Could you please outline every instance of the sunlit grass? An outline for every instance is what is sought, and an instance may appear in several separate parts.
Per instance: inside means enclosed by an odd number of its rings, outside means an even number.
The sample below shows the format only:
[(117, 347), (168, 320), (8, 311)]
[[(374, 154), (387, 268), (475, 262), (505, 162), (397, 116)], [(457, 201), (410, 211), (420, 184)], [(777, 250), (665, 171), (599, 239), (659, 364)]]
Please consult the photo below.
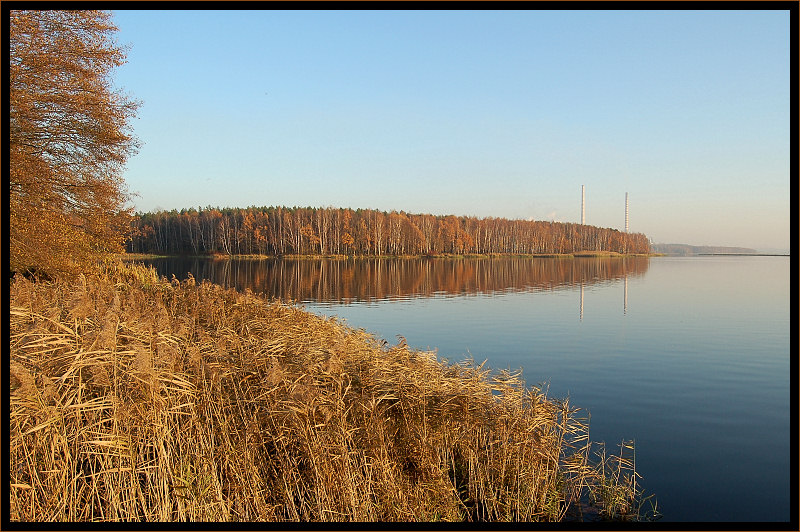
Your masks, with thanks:
[(31, 281), (18, 275), (11, 285), (10, 516), (12, 521), (454, 521), (475, 520), (558, 521), (573, 515), (587, 495), (611, 519), (636, 518), (640, 491), (630, 462), (605, 459), (591, 463), (587, 424), (567, 402), (549, 399), (540, 388), (526, 388), (519, 374), (493, 373), (474, 363), (446, 364), (430, 352), (412, 350), (403, 343), (390, 347), (367, 333), (292, 306), (204, 283), (159, 279), (153, 269), (116, 263), (99, 276), (84, 276), (76, 283)]

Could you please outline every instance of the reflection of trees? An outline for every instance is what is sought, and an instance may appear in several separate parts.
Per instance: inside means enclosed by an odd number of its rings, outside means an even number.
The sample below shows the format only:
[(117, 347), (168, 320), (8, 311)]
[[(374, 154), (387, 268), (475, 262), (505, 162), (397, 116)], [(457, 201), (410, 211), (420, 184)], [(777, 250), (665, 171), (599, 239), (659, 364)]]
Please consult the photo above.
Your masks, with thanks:
[(285, 300), (342, 302), (441, 295), (486, 294), (507, 291), (553, 290), (617, 280), (627, 276), (643, 276), (649, 266), (649, 257), (585, 258), (561, 259), (508, 257), (491, 259), (376, 259), (340, 260), (333, 259), (269, 260), (239, 260), (161, 259), (153, 262), (161, 275), (184, 277), (190, 271), (198, 280), (207, 279), (215, 283), (241, 290), (248, 289)]

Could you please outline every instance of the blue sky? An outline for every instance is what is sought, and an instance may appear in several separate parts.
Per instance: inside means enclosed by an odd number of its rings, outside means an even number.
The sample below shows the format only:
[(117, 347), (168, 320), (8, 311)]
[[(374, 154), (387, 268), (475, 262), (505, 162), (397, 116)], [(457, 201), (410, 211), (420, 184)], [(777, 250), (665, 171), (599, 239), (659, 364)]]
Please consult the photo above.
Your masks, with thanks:
[(742, 246), (760, 249), (790, 249), (790, 12), (786, 11), (135, 11), (114, 11), (118, 43), (129, 46), (128, 63), (117, 70), (114, 84), (143, 103), (132, 127), (144, 146), (128, 163), (125, 176), (138, 211), (204, 206), (325, 206), (579, 222), (581, 184), (586, 186), (586, 223), (624, 229), (624, 192), (630, 193), (630, 230), (645, 233), (656, 242)]

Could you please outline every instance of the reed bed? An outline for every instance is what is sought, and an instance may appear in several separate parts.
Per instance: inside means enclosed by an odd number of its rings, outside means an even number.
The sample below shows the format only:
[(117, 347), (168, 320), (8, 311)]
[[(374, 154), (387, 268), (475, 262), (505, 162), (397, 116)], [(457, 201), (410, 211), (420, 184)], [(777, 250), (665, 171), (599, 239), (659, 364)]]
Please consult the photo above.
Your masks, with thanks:
[[(202, 282), (159, 279), (154, 270), (120, 263), (74, 281), (35, 282), (18, 275), (11, 283), (10, 334), (10, 520), (23, 521), (557, 521), (573, 516), (591, 498), (598, 513), (617, 518), (637, 517), (638, 483), (629, 462), (591, 461), (588, 425), (567, 402), (548, 399), (542, 389), (526, 387), (518, 374), (494, 373), (468, 360), (457, 365), (438, 360), (435, 353), (412, 350), (402, 342), (391, 346), (364, 332), (286, 304)], [(607, 505), (602, 493), (612, 493), (615, 506)]]

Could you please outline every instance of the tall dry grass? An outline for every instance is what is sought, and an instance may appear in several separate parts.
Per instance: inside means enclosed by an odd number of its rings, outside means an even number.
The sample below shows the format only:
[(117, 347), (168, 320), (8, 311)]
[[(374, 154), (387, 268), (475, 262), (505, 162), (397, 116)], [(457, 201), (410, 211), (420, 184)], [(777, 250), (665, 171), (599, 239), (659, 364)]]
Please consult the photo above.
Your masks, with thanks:
[[(78, 282), (33, 282), (18, 275), (11, 284), (10, 510), (11, 521), (445, 521), (486, 520), (559, 521), (593, 497), (602, 512), (617, 518), (637, 515), (637, 473), (616, 464), (617, 478), (590, 462), (588, 427), (566, 401), (549, 400), (539, 388), (526, 388), (518, 374), (494, 373), (472, 363), (446, 364), (430, 353), (410, 349), (402, 343), (391, 347), (364, 332), (308, 313), (296, 307), (204, 283), (159, 279), (153, 269), (122, 264), (109, 267), (103, 275), (81, 277)], [(607, 508), (600, 488), (609, 483), (620, 504)]]

